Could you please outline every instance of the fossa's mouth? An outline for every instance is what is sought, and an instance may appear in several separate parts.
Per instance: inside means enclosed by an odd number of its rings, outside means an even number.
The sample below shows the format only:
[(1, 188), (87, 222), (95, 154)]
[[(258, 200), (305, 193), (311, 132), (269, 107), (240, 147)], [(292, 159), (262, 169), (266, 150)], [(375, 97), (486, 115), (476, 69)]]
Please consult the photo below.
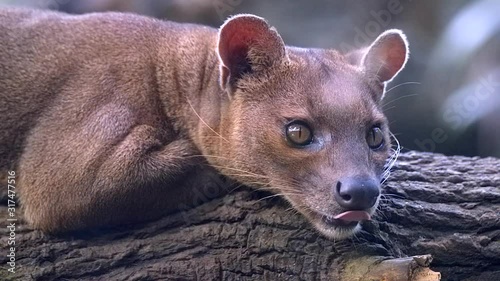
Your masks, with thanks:
[(347, 211), (342, 213), (335, 216), (316, 214), (321, 217), (321, 222), (327, 226), (334, 227), (338, 227), (347, 228), (351, 227), (353, 228), (361, 221), (366, 220), (370, 220), (371, 218), (370, 214), (365, 211)]
[(350, 210), (352, 211), (347, 211), (333, 217), (334, 220), (338, 220), (348, 222), (357, 222), (365, 220), (371, 220), (371, 216), (368, 212), (364, 211), (354, 210)]
[(336, 239), (341, 239), (349, 237), (360, 229), (359, 221), (363, 221), (372, 219), (370, 213), (363, 211), (354, 210), (352, 211), (346, 211), (341, 213), (337, 215), (327, 215), (317, 212), (313, 212), (309, 214), (312, 216), (312, 221), (316, 228), (320, 232), (328, 237)]

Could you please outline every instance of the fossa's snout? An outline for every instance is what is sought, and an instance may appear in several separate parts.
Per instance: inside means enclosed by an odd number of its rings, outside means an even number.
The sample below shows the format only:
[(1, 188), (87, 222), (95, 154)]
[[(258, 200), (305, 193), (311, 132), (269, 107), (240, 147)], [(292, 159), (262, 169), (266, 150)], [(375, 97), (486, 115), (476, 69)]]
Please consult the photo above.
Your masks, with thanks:
[(368, 177), (347, 177), (339, 180), (333, 190), (335, 201), (342, 207), (348, 210), (365, 210), (374, 206), (380, 194), (380, 184), (375, 180)]

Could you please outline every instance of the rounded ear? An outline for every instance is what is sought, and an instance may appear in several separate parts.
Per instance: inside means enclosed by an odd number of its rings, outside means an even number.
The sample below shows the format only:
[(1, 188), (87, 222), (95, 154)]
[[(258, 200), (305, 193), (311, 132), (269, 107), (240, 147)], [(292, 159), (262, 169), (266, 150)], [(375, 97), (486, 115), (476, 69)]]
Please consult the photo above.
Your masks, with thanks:
[(393, 29), (384, 32), (369, 46), (361, 60), (361, 64), (365, 72), (374, 79), (382, 83), (391, 81), (404, 67), (408, 59), (409, 55), (408, 43), (404, 34), (401, 30)]
[(286, 55), (285, 46), (283, 41), (277, 31), (272, 27), (262, 18), (253, 15), (243, 14), (229, 18), (221, 27), (219, 31), (218, 38), (217, 52), (220, 59), (220, 67), (221, 75), (220, 82), (223, 89), (229, 88), (232, 89), (235, 85), (236, 81), (246, 73), (257, 73), (269, 67), (274, 63), (281, 61)]

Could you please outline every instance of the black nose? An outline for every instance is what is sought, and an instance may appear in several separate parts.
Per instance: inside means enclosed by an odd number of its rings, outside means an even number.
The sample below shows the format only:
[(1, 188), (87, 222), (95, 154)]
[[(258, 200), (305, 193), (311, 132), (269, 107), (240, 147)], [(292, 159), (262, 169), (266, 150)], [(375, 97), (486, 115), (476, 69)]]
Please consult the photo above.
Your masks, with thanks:
[(334, 197), (340, 206), (349, 210), (364, 210), (370, 208), (375, 204), (380, 193), (379, 187), (379, 183), (375, 180), (370, 178), (364, 177), (352, 177), (350, 178), (346, 178), (339, 180), (337, 184), (334, 189)]

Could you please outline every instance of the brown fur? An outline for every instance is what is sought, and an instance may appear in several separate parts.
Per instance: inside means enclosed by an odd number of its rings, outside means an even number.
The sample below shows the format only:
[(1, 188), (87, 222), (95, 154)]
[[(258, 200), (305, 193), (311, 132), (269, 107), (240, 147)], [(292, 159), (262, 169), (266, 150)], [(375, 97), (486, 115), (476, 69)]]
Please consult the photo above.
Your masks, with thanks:
[[(352, 64), (336, 51), (285, 47), (276, 31), (270, 29), (262, 19), (248, 16), (225, 23), (233, 38), (242, 29), (241, 38), (229, 39), (228, 51), (223, 46), (226, 35), (206, 26), (171, 23), (132, 14), (102, 13), (76, 16), (46, 11), (0, 9), (0, 171), (2, 176), (11, 168), (18, 172), (21, 201), (28, 221), (35, 227), (51, 233), (153, 218), (166, 211), (176, 210), (192, 191), (180, 182), (190, 168), (206, 161), (219, 172), (248, 185), (266, 188), (280, 193), (325, 234), (334, 237), (343, 236), (320, 227), (316, 214), (338, 214), (342, 210), (331, 197), (331, 189), (342, 176), (368, 175), (379, 179), (389, 152), (388, 146), (376, 153), (366, 146), (366, 128), (375, 123), (381, 124), (387, 144), (389, 144), (387, 122), (379, 106), (386, 80), (377, 81), (377, 74)], [(309, 149), (292, 148), (284, 141), (284, 125), (290, 119), (310, 120), (323, 143)], [(224, 64), (229, 50), (240, 47), (230, 42), (242, 43), (246, 49), (241, 49), (252, 70), (244, 70)], [(234, 56), (234, 61), (241, 62), (241, 56)]]

